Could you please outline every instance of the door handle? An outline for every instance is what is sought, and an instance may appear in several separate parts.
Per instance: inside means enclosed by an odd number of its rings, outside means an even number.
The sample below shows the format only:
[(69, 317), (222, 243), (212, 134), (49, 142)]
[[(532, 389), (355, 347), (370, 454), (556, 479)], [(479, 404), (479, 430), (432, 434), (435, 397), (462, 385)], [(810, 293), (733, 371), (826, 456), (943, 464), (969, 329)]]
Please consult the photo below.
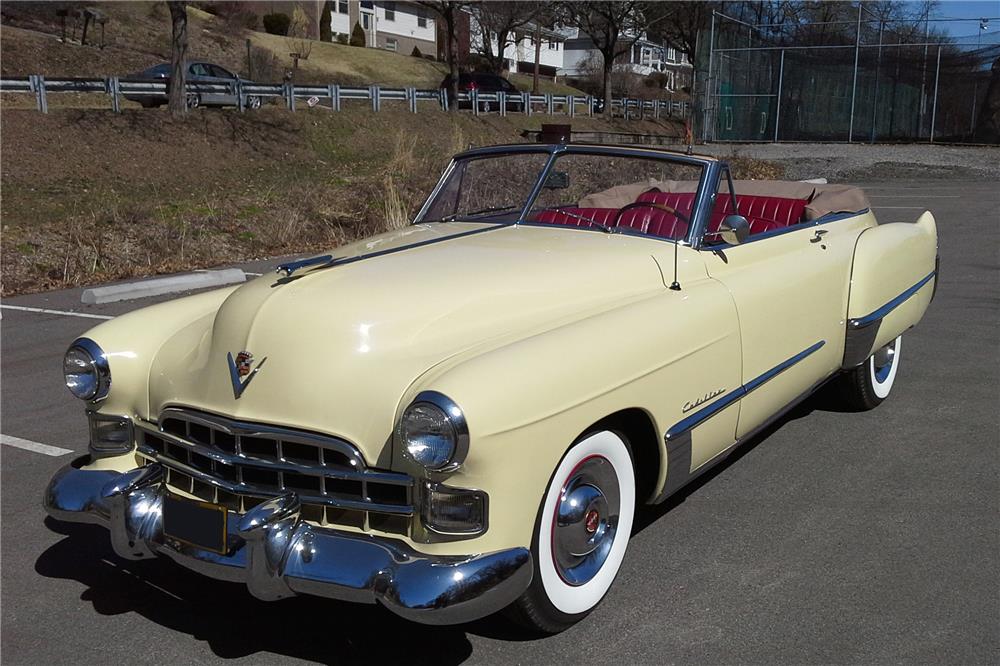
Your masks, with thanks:
[(810, 239), (810, 243), (815, 243), (819, 242), (823, 240), (823, 236), (828, 233), (828, 230), (821, 229), (817, 229), (814, 233), (814, 237)]

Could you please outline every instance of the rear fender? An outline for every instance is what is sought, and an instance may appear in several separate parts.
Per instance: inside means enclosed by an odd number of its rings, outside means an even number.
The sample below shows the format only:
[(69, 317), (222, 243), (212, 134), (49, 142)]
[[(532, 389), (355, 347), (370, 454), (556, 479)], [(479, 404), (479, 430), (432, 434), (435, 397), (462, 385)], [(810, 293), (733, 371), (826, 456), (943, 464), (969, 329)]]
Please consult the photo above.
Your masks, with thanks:
[(865, 230), (860, 236), (855, 249), (847, 316), (845, 353), (843, 363), (845, 369), (858, 366), (875, 351), (919, 322), (933, 297), (937, 275), (937, 231), (933, 215), (928, 211), (922, 214), (915, 223), (896, 223), (884, 224)]

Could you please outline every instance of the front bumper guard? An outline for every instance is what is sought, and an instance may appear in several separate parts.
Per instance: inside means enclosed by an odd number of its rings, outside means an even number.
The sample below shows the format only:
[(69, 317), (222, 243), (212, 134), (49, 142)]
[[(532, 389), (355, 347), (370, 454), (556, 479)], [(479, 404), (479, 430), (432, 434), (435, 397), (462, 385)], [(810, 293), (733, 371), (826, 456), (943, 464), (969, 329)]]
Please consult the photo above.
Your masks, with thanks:
[(400, 540), (317, 527), (301, 520), (299, 498), (292, 492), (264, 502), (243, 515), (228, 512), (228, 551), (223, 555), (169, 538), (162, 532), (163, 467), (153, 464), (126, 472), (79, 469), (90, 460), (85, 455), (58, 471), (45, 491), (44, 508), (57, 520), (104, 525), (110, 529), (113, 548), (120, 557), (137, 560), (164, 554), (187, 568), (216, 579), (244, 583), (256, 598), (272, 601), (301, 593), (360, 603), (380, 603), (406, 619), (427, 624), (457, 624), (490, 615), (514, 601), (530, 584), (533, 569), (530, 550), (518, 548), (471, 556), (430, 556), (417, 552)]

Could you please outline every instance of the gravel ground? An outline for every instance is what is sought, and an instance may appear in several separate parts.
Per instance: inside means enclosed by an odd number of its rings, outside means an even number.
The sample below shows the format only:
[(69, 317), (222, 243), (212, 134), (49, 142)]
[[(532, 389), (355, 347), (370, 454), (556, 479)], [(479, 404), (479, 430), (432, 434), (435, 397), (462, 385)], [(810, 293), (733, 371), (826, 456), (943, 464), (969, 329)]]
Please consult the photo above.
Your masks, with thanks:
[(738, 155), (777, 162), (786, 167), (786, 178), (797, 179), (824, 177), (833, 180), (859, 180), (893, 178), (1000, 178), (1000, 147), (946, 146), (942, 145), (852, 144), (804, 144), (712, 144), (698, 147), (698, 152), (723, 157)]

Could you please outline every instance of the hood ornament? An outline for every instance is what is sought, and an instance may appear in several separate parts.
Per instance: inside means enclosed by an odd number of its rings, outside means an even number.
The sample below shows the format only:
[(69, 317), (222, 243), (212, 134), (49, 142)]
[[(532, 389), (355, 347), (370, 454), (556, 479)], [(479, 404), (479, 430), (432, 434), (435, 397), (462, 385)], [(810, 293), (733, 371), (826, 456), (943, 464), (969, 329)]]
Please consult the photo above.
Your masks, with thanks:
[(232, 352), (227, 354), (230, 376), (235, 399), (239, 399), (246, 388), (263, 365), (268, 357), (262, 358), (255, 368), (253, 368), (253, 355), (247, 351), (240, 351), (234, 359)]

